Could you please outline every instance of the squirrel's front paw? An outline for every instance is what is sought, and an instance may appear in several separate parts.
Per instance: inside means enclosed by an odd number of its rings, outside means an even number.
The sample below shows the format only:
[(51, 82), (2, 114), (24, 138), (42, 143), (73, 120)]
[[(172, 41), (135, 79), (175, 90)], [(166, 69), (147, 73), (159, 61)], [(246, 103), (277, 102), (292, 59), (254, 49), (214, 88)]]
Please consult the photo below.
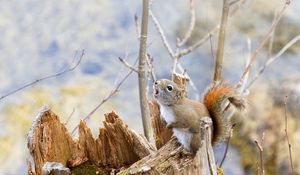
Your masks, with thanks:
[(198, 133), (200, 130), (197, 128), (189, 128), (189, 132), (194, 133)]

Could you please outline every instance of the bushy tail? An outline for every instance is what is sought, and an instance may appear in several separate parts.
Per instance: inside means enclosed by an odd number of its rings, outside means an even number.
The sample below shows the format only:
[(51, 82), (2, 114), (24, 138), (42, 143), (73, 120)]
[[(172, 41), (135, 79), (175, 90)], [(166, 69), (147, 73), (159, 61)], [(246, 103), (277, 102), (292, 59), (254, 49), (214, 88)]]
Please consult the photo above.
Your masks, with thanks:
[(212, 143), (215, 144), (221, 141), (228, 136), (231, 126), (229, 116), (225, 116), (228, 115), (227, 111), (230, 107), (231, 104), (235, 106), (235, 107), (239, 109), (243, 109), (245, 106), (245, 101), (238, 91), (234, 87), (230, 86), (226, 83), (222, 82), (220, 82), (209, 87), (204, 96), (204, 103), (208, 110), (212, 119), (213, 123), (213, 134)]

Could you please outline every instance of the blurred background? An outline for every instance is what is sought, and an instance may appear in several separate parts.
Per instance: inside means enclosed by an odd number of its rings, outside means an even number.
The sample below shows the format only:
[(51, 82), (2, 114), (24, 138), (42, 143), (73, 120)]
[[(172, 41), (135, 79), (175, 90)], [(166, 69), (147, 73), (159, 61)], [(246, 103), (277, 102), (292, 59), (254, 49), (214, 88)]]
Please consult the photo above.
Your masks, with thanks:
[[(135, 14), (141, 19), (141, 1), (135, 0), (92, 0), (84, 1), (54, 0), (50, 1), (28, 0), (0, 0), (0, 84), (0, 97), (29, 82), (64, 70), (72, 63), (75, 52), (85, 49), (85, 54), (79, 66), (73, 71), (58, 77), (41, 82), (5, 98), (0, 101), (0, 175), (28, 174), (26, 160), (30, 157), (27, 147), (27, 134), (35, 117), (43, 106), (48, 105), (60, 118), (63, 123), (72, 115), (66, 126), (70, 131), (98, 104), (107, 96), (117, 80), (129, 71), (119, 60), (118, 57), (126, 58), (130, 65), (134, 63), (138, 55), (139, 46), (134, 19)], [(253, 140), (260, 141), (264, 132), (264, 162), (266, 174), (289, 174), (291, 170), (289, 162), (288, 148), (284, 133), (284, 98), (288, 95), (287, 110), (290, 141), (292, 145), (292, 153), (296, 175), (300, 173), (300, 145), (299, 115), (300, 111), (300, 43), (293, 46), (267, 69), (251, 87), (247, 110), (242, 114), (235, 116), (236, 127), (224, 166), (225, 174), (257, 174), (258, 152)], [(244, 0), (237, 12), (229, 17), (225, 48), (223, 77), (233, 84), (237, 82), (243, 70), (249, 51), (247, 40), (251, 40), (251, 51), (255, 49), (266, 34), (271, 25), (274, 15), (278, 13), (284, 4), (284, 0)], [(114, 110), (133, 129), (142, 134), (142, 124), (140, 114), (138, 96), (137, 76), (134, 72), (121, 87), (119, 92), (100, 108), (87, 123), (92, 128), (94, 136), (98, 136), (98, 128), (102, 126), (103, 114)], [(188, 28), (190, 20), (189, 9), (189, 0), (165, 0), (153, 2), (152, 9), (162, 26), (173, 49), (176, 45), (176, 37), (182, 37)], [(211, 45), (209, 41), (190, 54), (182, 58), (180, 62), (190, 75), (200, 93), (212, 82), (214, 64), (211, 51)], [(219, 23), (222, 9), (221, 0), (202, 1), (196, 0), (196, 26), (191, 38), (184, 47), (188, 47), (199, 40)], [(275, 54), (290, 40), (300, 33), (300, 2), (292, 0), (274, 34), (274, 41), (271, 54)], [(162, 43), (160, 37), (151, 20), (149, 20), (148, 52), (154, 57), (154, 68), (158, 78), (170, 78), (172, 61)], [(258, 56), (251, 74), (250, 80), (264, 63), (270, 53), (267, 46)], [(220, 162), (225, 146), (221, 144), (216, 147), (217, 162)], [(217, 47), (217, 37), (213, 36), (211, 41), (214, 53)], [(190, 97), (195, 98), (196, 94), (191, 90)]]

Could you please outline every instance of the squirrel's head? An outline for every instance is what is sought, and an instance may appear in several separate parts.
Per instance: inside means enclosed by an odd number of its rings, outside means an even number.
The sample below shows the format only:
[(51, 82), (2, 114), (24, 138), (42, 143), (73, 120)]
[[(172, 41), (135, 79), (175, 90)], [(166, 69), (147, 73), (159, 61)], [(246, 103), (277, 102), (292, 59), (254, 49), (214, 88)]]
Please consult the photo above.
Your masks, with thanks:
[(185, 91), (183, 88), (181, 88), (175, 83), (170, 80), (166, 79), (162, 79), (154, 82), (153, 87), (153, 97), (162, 105), (170, 105), (175, 104), (184, 97)]

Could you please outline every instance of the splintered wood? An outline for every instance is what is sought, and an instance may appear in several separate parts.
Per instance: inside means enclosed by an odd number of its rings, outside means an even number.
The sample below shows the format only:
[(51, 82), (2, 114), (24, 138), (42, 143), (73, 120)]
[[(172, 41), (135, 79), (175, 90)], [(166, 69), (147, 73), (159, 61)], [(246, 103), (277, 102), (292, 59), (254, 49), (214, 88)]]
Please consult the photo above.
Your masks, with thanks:
[(95, 165), (99, 167), (104, 167), (107, 169), (119, 169), (122, 167), (126, 167), (146, 156), (155, 150), (146, 140), (144, 137), (129, 129), (127, 125), (113, 112), (106, 114), (104, 124), (104, 128), (100, 129), (99, 137), (95, 139), (92, 135), (91, 130), (87, 127), (85, 122), (81, 121), (79, 129), (79, 140), (75, 141), (56, 115), (49, 109), (43, 109), (38, 116), (29, 133), (28, 140), (28, 147), (33, 158), (35, 171), (36, 175), (42, 174), (42, 167), (47, 162), (59, 162), (66, 166), (68, 164), (70, 168), (85, 163)]
[(157, 149), (159, 149), (168, 142), (173, 134), (172, 130), (167, 128), (165, 123), (161, 120), (160, 113), (160, 109), (158, 103), (154, 101), (150, 101), (149, 104), (151, 119), (152, 126), (154, 134), (154, 138)]

